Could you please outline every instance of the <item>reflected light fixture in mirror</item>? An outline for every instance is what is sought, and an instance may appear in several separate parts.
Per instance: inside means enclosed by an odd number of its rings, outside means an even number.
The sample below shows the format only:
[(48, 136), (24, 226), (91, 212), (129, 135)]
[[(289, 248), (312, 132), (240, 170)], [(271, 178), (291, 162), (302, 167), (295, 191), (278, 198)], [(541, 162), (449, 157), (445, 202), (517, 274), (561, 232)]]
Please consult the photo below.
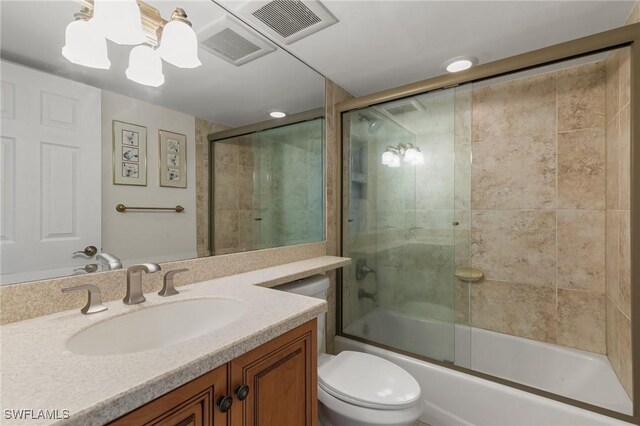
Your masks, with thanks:
[(100, 31), (104, 37), (118, 44), (125, 45), (135, 45), (143, 43), (147, 40), (142, 28), (140, 9), (136, 0), (94, 0), (94, 11), (92, 21)]
[(83, 66), (100, 69), (109, 69), (111, 65), (107, 52), (107, 46), (106, 39), (94, 28), (95, 22), (89, 21), (90, 17), (90, 10), (86, 8), (82, 8), (80, 12), (74, 14), (75, 20), (67, 26), (65, 33), (65, 45), (62, 49), (62, 55), (71, 62)]
[(382, 154), (382, 164), (392, 168), (399, 167), (400, 167), (400, 157), (395, 153), (388, 150)]
[(158, 53), (163, 60), (179, 68), (195, 68), (201, 65), (198, 55), (198, 41), (185, 12), (183, 8), (176, 8), (171, 17), (171, 21), (165, 25), (162, 31), (161, 43), (158, 49)]
[(388, 146), (383, 153), (381, 157), (381, 163), (389, 167), (394, 168), (400, 167), (401, 163), (401, 160), (411, 165), (420, 165), (425, 164), (424, 155), (418, 147), (410, 143), (406, 144), (400, 144), (396, 147)]
[(146, 45), (141, 45), (133, 48), (130, 53), (129, 60), (129, 65), (125, 72), (128, 79), (140, 84), (153, 87), (158, 87), (163, 84), (165, 80), (162, 70), (162, 61), (157, 51)]

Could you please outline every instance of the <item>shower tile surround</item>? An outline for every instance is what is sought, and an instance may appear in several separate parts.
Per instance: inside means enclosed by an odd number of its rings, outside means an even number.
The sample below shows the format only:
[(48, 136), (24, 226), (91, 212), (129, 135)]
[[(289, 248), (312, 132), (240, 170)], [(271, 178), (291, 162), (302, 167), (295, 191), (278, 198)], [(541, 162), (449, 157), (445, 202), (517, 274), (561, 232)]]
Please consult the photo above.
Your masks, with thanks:
[[(341, 162), (342, 150), (336, 122), (339, 118), (336, 114), (335, 106), (339, 103), (354, 98), (351, 94), (327, 78), (325, 84), (325, 193), (326, 214), (325, 221), (326, 254), (340, 256), (339, 247), (342, 227), (338, 220), (342, 206), (339, 199), (341, 193), (340, 186), (342, 182), (342, 177), (346, 172), (342, 167), (348, 167)], [(337, 275), (335, 271), (328, 271), (327, 276), (331, 279), (327, 297), (328, 307), (326, 330), (327, 339), (326, 346), (328, 353), (334, 353), (334, 338), (336, 334), (337, 283)], [(349, 300), (350, 285), (343, 285), (343, 300)], [(348, 280), (349, 273), (344, 273), (343, 279)], [(344, 268), (345, 272), (353, 270), (355, 268)], [(345, 246), (345, 253), (349, 252)]]
[(259, 167), (260, 161), (254, 162), (258, 141), (256, 135), (246, 135), (222, 141), (216, 142), (213, 152), (214, 194), (215, 203), (214, 222), (214, 254), (224, 254), (255, 249), (260, 240), (259, 227), (256, 227), (256, 240), (253, 239), (255, 223), (253, 219), (259, 208), (260, 198), (260, 188), (254, 188), (254, 166)]
[(221, 254), (322, 240), (322, 211), (323, 187), (322, 137), (321, 122), (316, 120), (214, 142), (214, 253)]
[(196, 230), (197, 240), (196, 244), (198, 257), (205, 257), (210, 255), (210, 245), (209, 240), (210, 236), (209, 221), (209, 185), (210, 183), (208, 170), (210, 165), (208, 136), (209, 134), (229, 129), (228, 127), (199, 118), (195, 119), (196, 156)]
[(474, 89), (472, 111), (472, 145), (471, 264), (482, 269), (486, 277), (485, 281), (471, 285), (471, 325), (478, 327), (599, 353), (606, 354), (605, 275), (605, 204), (606, 196), (605, 91), (606, 78), (604, 60), (554, 72)]
[[(348, 252), (353, 259), (364, 258), (378, 273), (356, 283), (354, 267), (350, 267), (345, 327), (377, 306), (369, 300), (356, 298), (358, 288), (378, 292), (379, 306), (396, 310), (429, 309), (409, 313), (449, 321), (448, 313), (427, 304), (455, 307), (455, 322), (504, 333), (608, 355), (628, 393), (630, 389), (630, 344), (628, 312), (628, 209), (612, 215), (609, 206), (612, 188), (621, 203), (628, 198), (629, 187), (623, 188), (618, 182), (629, 182), (628, 169), (610, 161), (629, 158), (628, 147), (611, 147), (612, 125), (624, 115), (624, 108), (610, 116), (609, 65), (602, 61), (482, 87), (456, 89), (453, 101), (433, 96), (425, 109), (433, 115), (425, 122), (438, 123), (427, 133), (412, 134), (385, 117), (378, 133), (368, 134), (366, 125), (353, 114), (342, 124), (351, 131), (348, 149), (361, 151), (356, 179), (367, 182), (366, 198), (349, 197), (350, 234)], [(408, 167), (392, 169), (380, 165), (380, 157), (386, 145), (394, 145), (402, 138), (415, 142), (431, 157), (430, 170), (416, 170), (414, 180)], [(453, 283), (442, 273), (450, 269), (454, 257), (456, 265), (472, 265), (483, 269), (486, 278), (478, 284)], [(616, 288), (610, 279), (610, 268), (625, 275)], [(450, 232), (454, 204), (457, 227)], [(620, 91), (628, 90), (628, 83), (619, 78)], [(432, 138), (450, 148), (437, 150)], [(619, 300), (627, 300), (626, 316)], [(440, 182), (439, 188), (426, 184), (431, 181)], [(344, 155), (355, 162), (353, 152)], [(419, 228), (409, 236), (408, 228)], [(455, 120), (445, 118), (454, 112)], [(439, 166), (455, 163), (455, 167)]]
[[(630, 74), (630, 53), (628, 47), (610, 53), (606, 60), (606, 115), (607, 172), (606, 223), (606, 335), (607, 355), (615, 372), (629, 395), (632, 389), (631, 352), (630, 291), (630, 169), (630, 101), (629, 96)], [(637, 3), (629, 23), (638, 21)]]

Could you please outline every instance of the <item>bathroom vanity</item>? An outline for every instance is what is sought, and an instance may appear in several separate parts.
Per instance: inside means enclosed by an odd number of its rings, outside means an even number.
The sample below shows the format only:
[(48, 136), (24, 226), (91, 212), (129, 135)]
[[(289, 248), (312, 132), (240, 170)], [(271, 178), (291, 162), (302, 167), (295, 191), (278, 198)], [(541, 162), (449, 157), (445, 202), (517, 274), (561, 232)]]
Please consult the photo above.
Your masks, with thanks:
[(147, 425), (249, 425), (260, 424), (301, 426), (315, 425), (317, 416), (316, 318), (176, 389), (111, 423), (115, 426), (134, 425), (142, 424)]
[[(268, 288), (348, 265), (351, 259), (329, 256), (310, 259), (178, 287), (180, 294), (164, 298), (154, 293), (145, 293), (146, 302), (131, 307), (118, 300), (105, 303), (109, 310), (91, 315), (82, 315), (78, 309), (9, 324), (2, 326), (1, 404), (4, 416), (6, 410), (58, 410), (57, 414), (66, 413), (68, 418), (43, 419), (2, 419), (13, 425), (81, 425), (128, 424), (197, 425), (201, 424), (250, 425), (256, 424), (315, 425), (317, 396), (316, 361), (317, 353), (316, 318), (327, 311), (327, 302)], [(134, 334), (136, 317), (159, 312), (177, 323), (192, 324), (196, 330), (200, 322), (224, 320), (224, 313), (212, 309), (210, 318), (197, 317), (179, 307), (213, 301), (232, 301), (242, 308), (242, 315), (232, 322), (193, 337), (165, 325), (157, 326), (158, 316), (153, 316), (148, 329), (154, 333)], [(131, 317), (126, 327), (120, 327), (116, 338), (101, 337), (115, 343), (116, 350), (111, 351), (108, 345), (97, 345), (98, 339), (82, 342), (79, 337), (108, 324), (113, 324)], [(146, 340), (148, 334), (160, 334), (146, 348), (140, 351), (139, 341)]]

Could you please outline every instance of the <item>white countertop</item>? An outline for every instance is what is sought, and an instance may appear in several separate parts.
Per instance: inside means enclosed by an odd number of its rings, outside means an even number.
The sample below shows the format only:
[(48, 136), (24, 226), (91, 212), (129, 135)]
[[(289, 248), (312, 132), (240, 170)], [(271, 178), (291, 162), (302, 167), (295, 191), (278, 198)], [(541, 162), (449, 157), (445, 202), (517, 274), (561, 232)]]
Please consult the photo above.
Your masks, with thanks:
[[(180, 294), (165, 299), (154, 293), (146, 294), (147, 302), (133, 306), (124, 305), (120, 300), (106, 303), (107, 311), (92, 315), (82, 315), (78, 309), (1, 326), (0, 389), (0, 425), (38, 425), (47, 424), (100, 425), (113, 420), (300, 325), (327, 311), (326, 301), (273, 290), (267, 288), (350, 264), (350, 259), (330, 256), (311, 259), (179, 287)], [(247, 312), (241, 319), (224, 328), (174, 346), (129, 354), (100, 356), (77, 355), (68, 351), (65, 346), (69, 338), (91, 325), (128, 312), (177, 301), (215, 296), (240, 300), (246, 304)], [(72, 415), (68, 420), (6, 420), (5, 410), (21, 410), (57, 410), (60, 415), (66, 410)]]

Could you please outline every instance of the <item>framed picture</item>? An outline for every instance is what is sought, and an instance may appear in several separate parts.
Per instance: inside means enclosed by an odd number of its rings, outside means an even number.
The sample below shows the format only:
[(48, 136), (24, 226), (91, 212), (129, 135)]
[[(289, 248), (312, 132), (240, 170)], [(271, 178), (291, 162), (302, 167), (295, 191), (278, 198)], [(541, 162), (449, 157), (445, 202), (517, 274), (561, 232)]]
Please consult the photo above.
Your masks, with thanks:
[(146, 153), (147, 141), (146, 134), (147, 132), (146, 127), (114, 120), (113, 123), (113, 183), (117, 185), (132, 185), (147, 186), (147, 181)]
[(186, 135), (160, 130), (159, 133), (159, 151), (160, 155), (159, 162), (160, 186), (165, 187), (187, 188), (186, 169)]

